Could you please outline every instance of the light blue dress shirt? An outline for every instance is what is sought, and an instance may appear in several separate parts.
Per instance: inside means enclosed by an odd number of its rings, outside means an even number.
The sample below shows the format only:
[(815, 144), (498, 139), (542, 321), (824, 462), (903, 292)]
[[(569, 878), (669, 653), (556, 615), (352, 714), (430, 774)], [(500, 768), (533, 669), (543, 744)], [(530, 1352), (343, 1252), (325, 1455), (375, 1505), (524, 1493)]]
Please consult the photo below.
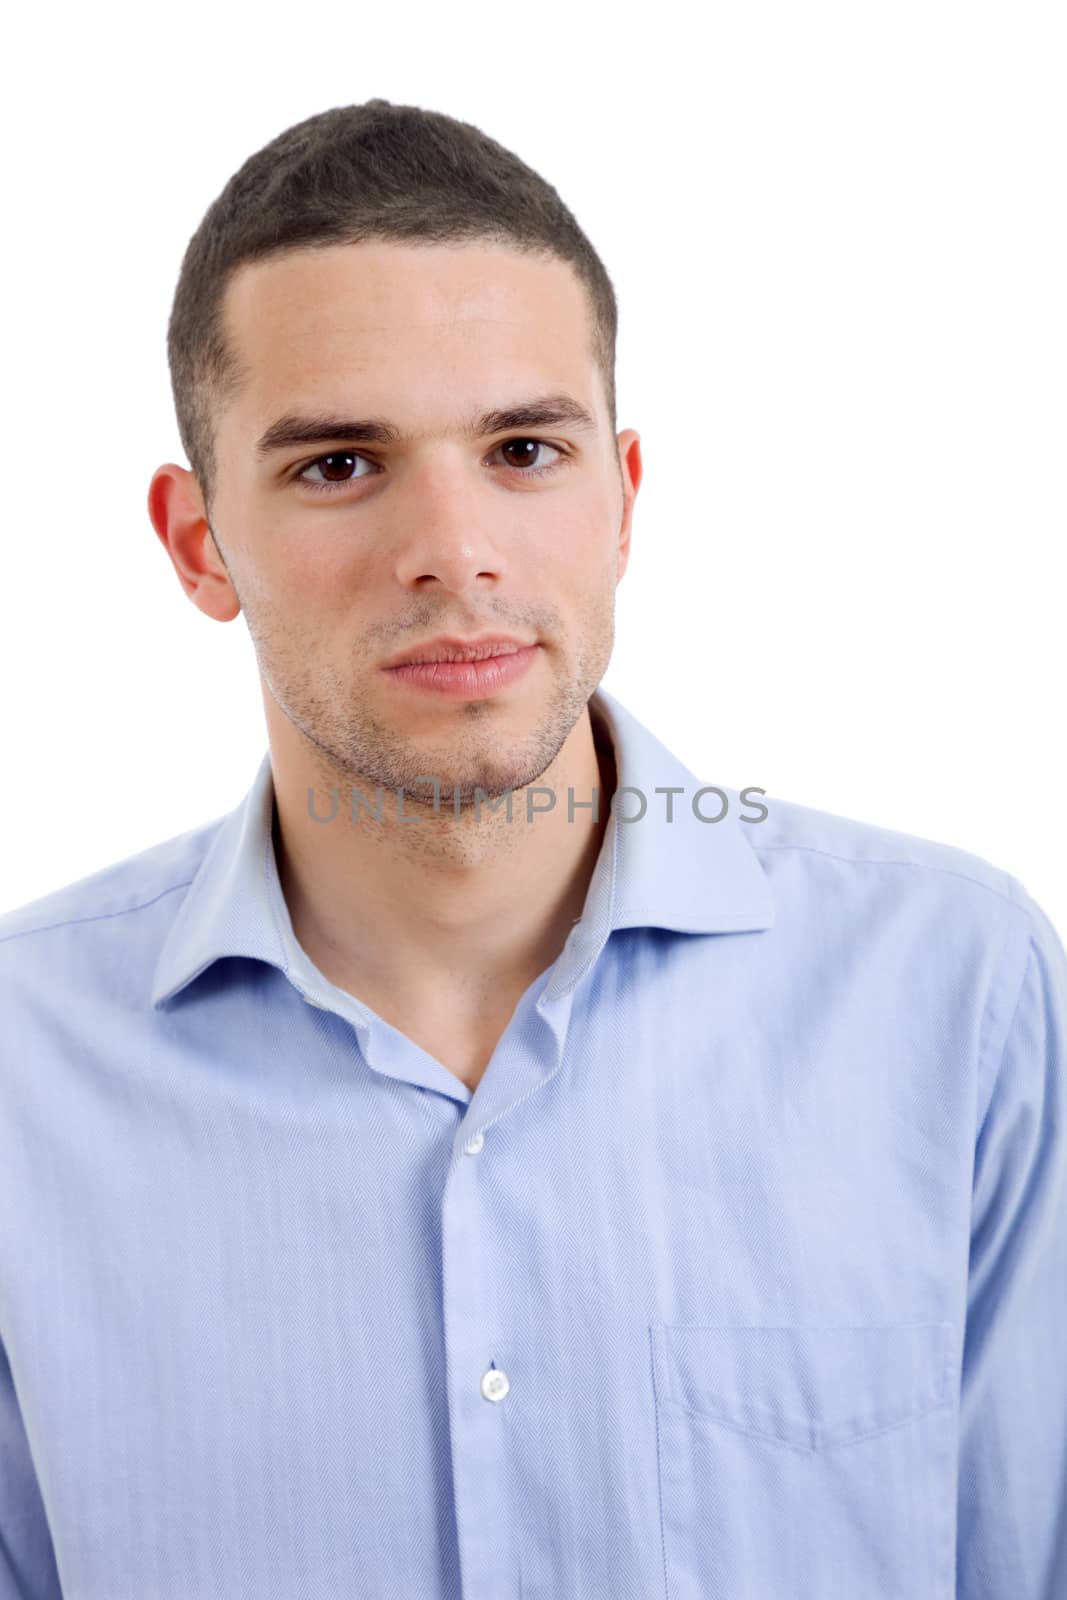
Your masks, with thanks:
[(581, 918), (558, 958), (524, 993), (476, 1091), (367, 1006), (328, 982), (296, 943), (275, 870), (269, 755), (238, 809), (0, 918), (0, 1597), (5, 1600), (625, 1600), (1064, 1600), (1067, 1580), (1067, 959), (1048, 918), (1014, 876), (965, 851), (725, 785), (723, 802), (602, 688), (590, 704), (613, 740), (620, 784)]

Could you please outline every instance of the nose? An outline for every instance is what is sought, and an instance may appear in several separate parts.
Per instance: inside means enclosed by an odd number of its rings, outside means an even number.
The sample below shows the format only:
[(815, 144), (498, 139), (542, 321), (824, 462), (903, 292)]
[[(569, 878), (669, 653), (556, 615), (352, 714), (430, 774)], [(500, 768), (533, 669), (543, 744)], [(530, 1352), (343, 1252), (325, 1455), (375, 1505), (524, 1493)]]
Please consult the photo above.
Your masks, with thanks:
[(477, 584), (500, 581), (506, 571), (500, 536), (502, 518), (499, 507), (499, 489), (471, 477), (475, 470), (438, 461), (414, 472), (396, 502), (396, 515), (404, 521), (397, 538), (396, 579), (406, 588), (423, 588), (434, 581), (459, 595)]

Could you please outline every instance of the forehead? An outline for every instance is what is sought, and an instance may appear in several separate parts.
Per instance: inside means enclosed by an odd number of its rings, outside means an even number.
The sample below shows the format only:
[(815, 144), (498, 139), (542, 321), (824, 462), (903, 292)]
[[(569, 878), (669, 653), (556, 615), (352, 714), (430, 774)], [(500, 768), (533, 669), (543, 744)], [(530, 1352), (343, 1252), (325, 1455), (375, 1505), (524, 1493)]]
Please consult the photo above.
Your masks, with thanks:
[(223, 323), (227, 340), (250, 375), (252, 391), (288, 389), (342, 374), (413, 376), (428, 358), (453, 362), (457, 368), (498, 357), (537, 376), (576, 381), (581, 373), (592, 383), (591, 311), (586, 290), (569, 263), (492, 244), (411, 245), (377, 241), (293, 250), (239, 267), (229, 282), (223, 301)]

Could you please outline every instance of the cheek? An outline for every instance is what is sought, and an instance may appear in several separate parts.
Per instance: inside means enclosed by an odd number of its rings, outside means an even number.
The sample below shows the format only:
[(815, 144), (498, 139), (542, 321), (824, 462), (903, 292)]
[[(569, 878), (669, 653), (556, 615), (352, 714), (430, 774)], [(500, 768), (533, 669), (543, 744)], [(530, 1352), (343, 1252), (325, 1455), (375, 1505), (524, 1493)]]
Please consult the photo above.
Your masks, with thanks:
[(588, 590), (602, 581), (606, 583), (614, 580), (617, 557), (617, 541), (604, 508), (598, 505), (593, 513), (583, 520), (569, 518), (566, 526), (557, 529), (556, 536), (543, 553), (543, 567), (558, 574), (562, 581), (577, 591)]
[(339, 535), (335, 538), (294, 538), (279, 544), (267, 578), (275, 604), (279, 609), (311, 618), (321, 618), (350, 609), (353, 596), (369, 593), (372, 581), (367, 558), (356, 550), (354, 542)]

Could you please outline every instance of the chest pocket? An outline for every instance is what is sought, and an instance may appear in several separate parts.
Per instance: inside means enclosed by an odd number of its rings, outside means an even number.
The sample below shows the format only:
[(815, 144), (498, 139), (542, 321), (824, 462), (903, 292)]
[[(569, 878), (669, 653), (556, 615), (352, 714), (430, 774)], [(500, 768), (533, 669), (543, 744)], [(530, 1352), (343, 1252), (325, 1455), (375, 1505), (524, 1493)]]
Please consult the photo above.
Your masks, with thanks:
[(655, 1323), (650, 1326), (658, 1444), (660, 1501), (666, 1592), (670, 1600), (891, 1600), (951, 1600), (955, 1585), (955, 1415), (956, 1328), (949, 1322), (864, 1327), (742, 1326)]

